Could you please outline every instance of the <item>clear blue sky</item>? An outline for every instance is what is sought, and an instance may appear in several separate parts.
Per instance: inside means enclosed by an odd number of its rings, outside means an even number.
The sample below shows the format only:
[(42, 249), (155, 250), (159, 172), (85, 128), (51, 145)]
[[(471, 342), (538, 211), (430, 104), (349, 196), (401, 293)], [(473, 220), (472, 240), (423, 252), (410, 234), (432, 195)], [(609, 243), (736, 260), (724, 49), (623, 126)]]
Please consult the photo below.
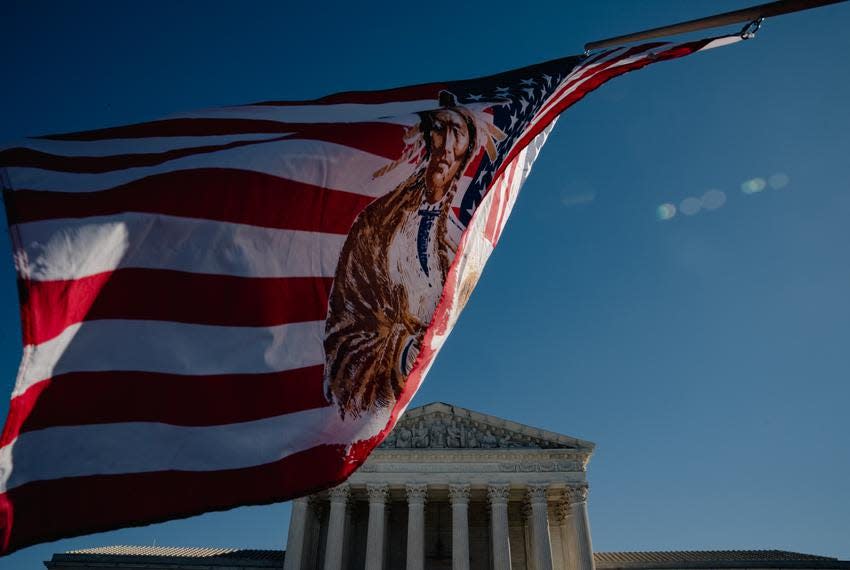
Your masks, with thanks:
[[(608, 84), (564, 114), (538, 161), (471, 302), (413, 405), (439, 400), (597, 442), (590, 468), (592, 537), (597, 550), (778, 548), (850, 558), (850, 299), (850, 111), (850, 65), (850, 3), (768, 20), (756, 40), (649, 67)], [(340, 91), (479, 76), (578, 52), (586, 41), (746, 6), (756, 0), (677, 0), (529, 3), (497, 1), (423, 5), (419, 11), (399, 2), (339, 3), (86, 2), (78, 4), (7, 1), (0, 4), (1, 144), (32, 134), (77, 130), (140, 121), (182, 110), (260, 100), (309, 98)], [(285, 540), (289, 505), (249, 508), (46, 544), (0, 559), (0, 568), (37, 568), (56, 551), (107, 544), (141, 544), (281, 548)], [(0, 238), (0, 357), (1, 414), (4, 418), (21, 350), (17, 302), (8, 235)], [(723, 206), (685, 216), (685, 210), (711, 189), (725, 193)], [(668, 202), (680, 210), (672, 219), (660, 220), (658, 207)], [(704, 202), (717, 205), (717, 191)]]

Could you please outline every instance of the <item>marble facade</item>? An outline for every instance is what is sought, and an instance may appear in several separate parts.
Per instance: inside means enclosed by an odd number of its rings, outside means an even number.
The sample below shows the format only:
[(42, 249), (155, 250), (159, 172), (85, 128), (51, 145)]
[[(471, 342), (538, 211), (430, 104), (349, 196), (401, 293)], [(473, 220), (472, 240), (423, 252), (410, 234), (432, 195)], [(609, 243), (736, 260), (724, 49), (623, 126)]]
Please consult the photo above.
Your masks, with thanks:
[(388, 438), (347, 482), (328, 491), (294, 501), (285, 560), (285, 570), (438, 570), (593, 570), (593, 556), (588, 518), (586, 468), (595, 444), (442, 403), (434, 403), (407, 411)]

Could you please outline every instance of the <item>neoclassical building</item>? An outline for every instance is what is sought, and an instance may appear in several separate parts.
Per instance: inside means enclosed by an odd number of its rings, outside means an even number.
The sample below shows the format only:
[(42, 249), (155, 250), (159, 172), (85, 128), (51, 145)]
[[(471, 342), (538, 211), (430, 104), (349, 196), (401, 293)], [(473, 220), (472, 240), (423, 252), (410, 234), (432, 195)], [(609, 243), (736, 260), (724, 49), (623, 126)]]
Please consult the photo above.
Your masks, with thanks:
[(827, 557), (776, 550), (593, 553), (587, 510), (588, 490), (586, 469), (594, 449), (593, 443), (442, 403), (433, 403), (407, 411), (388, 438), (344, 485), (294, 501), (286, 551), (167, 547), (109, 546), (55, 554), (45, 565), (49, 570), (254, 570), (275, 568), (289, 570), (801, 570), (850, 570), (850, 562)]
[(440, 569), (469, 570), (549, 570), (554, 569), (593, 570), (593, 560), (588, 516), (586, 468), (595, 444), (442, 403), (434, 403), (407, 411), (385, 442), (372, 454), (365, 464), (345, 483), (329, 491), (294, 501), (287, 545), (285, 570), (337, 570), (403, 568), (410, 570)]

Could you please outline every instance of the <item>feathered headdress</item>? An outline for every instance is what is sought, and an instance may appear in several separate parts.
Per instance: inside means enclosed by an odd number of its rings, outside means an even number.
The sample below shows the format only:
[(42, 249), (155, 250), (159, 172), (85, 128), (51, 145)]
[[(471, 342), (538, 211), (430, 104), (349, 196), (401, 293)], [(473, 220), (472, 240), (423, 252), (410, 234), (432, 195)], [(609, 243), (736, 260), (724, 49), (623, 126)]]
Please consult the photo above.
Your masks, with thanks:
[(501, 101), (495, 104), (489, 103), (481, 103), (468, 106), (459, 106), (455, 95), (448, 91), (442, 90), (439, 96), (440, 107), (448, 108), (462, 115), (475, 126), (476, 136), (475, 144), (477, 149), (484, 148), (492, 162), (497, 158), (497, 150), (495, 144), (506, 138), (506, 134), (493, 123), (493, 114), (485, 111), (499, 105), (507, 104), (507, 101)]
[[(444, 90), (439, 93), (439, 102), (440, 108), (449, 109), (460, 114), (475, 127), (475, 140), (470, 142), (475, 146), (471, 154), (474, 156), (479, 148), (484, 148), (492, 162), (497, 158), (496, 144), (506, 138), (506, 134), (493, 123), (493, 114), (487, 111), (493, 107), (508, 103), (500, 101), (495, 103), (478, 103), (466, 106), (458, 105), (455, 95), (448, 91)], [(405, 145), (401, 155), (398, 159), (376, 171), (373, 175), (373, 179), (384, 175), (399, 166), (406, 163), (415, 164), (423, 158), (426, 152), (426, 148), (419, 122), (405, 129), (404, 136)]]

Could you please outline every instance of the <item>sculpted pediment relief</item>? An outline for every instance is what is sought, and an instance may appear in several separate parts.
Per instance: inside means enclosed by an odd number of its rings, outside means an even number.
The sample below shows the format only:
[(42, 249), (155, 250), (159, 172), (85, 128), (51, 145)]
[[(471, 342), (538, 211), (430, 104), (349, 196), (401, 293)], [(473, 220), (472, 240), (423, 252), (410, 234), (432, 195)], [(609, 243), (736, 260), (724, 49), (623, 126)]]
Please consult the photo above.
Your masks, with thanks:
[(594, 447), (592, 443), (542, 430), (442, 403), (434, 403), (407, 411), (378, 449), (535, 449), (565, 449), (591, 451)]

